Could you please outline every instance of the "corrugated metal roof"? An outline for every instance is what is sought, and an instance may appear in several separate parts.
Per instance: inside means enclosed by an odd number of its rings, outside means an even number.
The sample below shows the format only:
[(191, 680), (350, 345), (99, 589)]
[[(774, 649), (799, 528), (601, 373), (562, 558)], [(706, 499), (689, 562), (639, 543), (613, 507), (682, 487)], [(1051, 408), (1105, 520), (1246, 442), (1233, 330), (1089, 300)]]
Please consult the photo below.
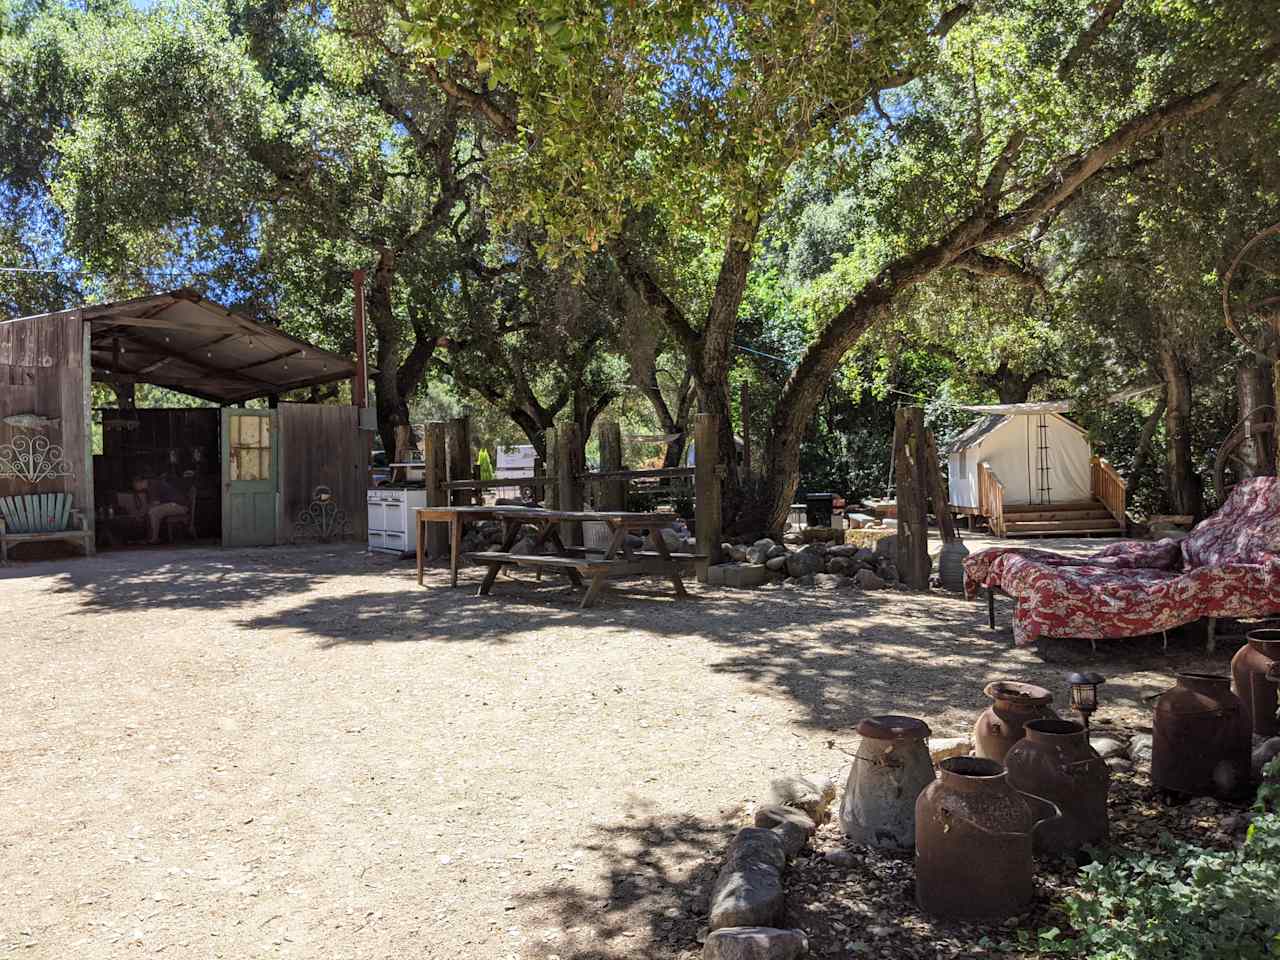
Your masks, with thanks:
[[(43, 316), (79, 316), (90, 325), (94, 375), (104, 378), (120, 377), (173, 389), (217, 402), (231, 403), (350, 378), (356, 373), (354, 361), (290, 336), (278, 328), (232, 312), (191, 289), (180, 289), (122, 301), (95, 304)], [(8, 322), (36, 319), (27, 317)]]

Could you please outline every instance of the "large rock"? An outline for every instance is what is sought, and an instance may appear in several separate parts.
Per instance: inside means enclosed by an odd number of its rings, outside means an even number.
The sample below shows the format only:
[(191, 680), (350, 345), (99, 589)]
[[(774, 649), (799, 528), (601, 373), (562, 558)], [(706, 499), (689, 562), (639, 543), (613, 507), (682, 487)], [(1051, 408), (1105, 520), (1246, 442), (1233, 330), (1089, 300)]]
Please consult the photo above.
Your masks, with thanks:
[(710, 926), (712, 930), (737, 926), (770, 926), (780, 917), (783, 906), (782, 870), (786, 863), (786, 852), (781, 836), (769, 829), (751, 827), (740, 830), (729, 846), (724, 864), (713, 887), (710, 900)]
[(874, 549), (876, 557), (894, 559), (897, 555), (897, 535), (893, 534), (881, 537), (876, 541)]
[(839, 557), (854, 558), (862, 548), (860, 548), (852, 544), (839, 544), (828, 547), (827, 554), (828, 558)]
[(808, 952), (807, 938), (803, 930), (756, 926), (723, 928), (715, 930), (706, 938), (702, 954), (703, 960), (795, 960)]
[(765, 561), (765, 567), (772, 572), (780, 572), (785, 573), (788, 558), (784, 555), (770, 558)]
[(896, 583), (901, 579), (899, 573), (898, 569), (894, 563), (889, 561), (883, 561), (878, 565), (876, 573), (887, 583), (890, 584)]
[(816, 550), (808, 547), (787, 555), (787, 572), (789, 576), (798, 578), (822, 572), (824, 567), (823, 558)]
[(814, 585), (816, 588), (824, 590), (834, 590), (843, 587), (848, 581), (843, 577), (829, 573), (821, 573), (813, 575)]
[(748, 548), (740, 544), (736, 544), (731, 546), (727, 553), (727, 558), (735, 562), (746, 562), (748, 555)]
[(863, 568), (852, 578), (859, 588), (866, 590), (875, 590), (888, 588), (889, 584), (870, 569)]
[(863, 547), (857, 548), (853, 556), (854, 560), (861, 564), (870, 564), (874, 562), (876, 558), (875, 550)]
[(773, 559), (781, 557), (785, 558), (790, 552), (784, 544), (777, 543), (767, 551), (767, 559)]
[(771, 539), (763, 538), (754, 543), (747, 551), (747, 560), (752, 563), (762, 564), (771, 556), (770, 552), (776, 545)]
[(836, 790), (834, 782), (825, 775), (814, 774), (807, 776), (792, 776), (776, 779), (771, 782), (767, 795), (767, 803), (790, 807), (803, 811), (816, 824), (825, 823), (829, 816), (829, 808), (835, 798)]
[(755, 813), (754, 822), (757, 827), (768, 829), (777, 834), (781, 840), (788, 859), (793, 858), (801, 851), (816, 831), (816, 824), (808, 815), (794, 808), (780, 805), (767, 805), (759, 808)]

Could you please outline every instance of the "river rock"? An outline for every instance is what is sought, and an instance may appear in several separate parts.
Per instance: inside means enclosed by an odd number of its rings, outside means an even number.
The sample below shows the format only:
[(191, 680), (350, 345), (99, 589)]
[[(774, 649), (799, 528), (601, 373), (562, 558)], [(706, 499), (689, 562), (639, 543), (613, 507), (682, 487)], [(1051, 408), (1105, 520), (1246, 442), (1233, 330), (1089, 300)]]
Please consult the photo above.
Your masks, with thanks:
[(889, 561), (882, 561), (877, 568), (878, 575), (888, 584), (896, 583), (901, 579), (899, 573), (898, 569), (894, 563)]
[(1131, 760), (1144, 763), (1150, 763), (1152, 757), (1153, 743), (1153, 735), (1145, 733), (1138, 733), (1131, 738), (1128, 749), (1128, 755)]
[(856, 563), (849, 556), (832, 556), (827, 561), (827, 573), (843, 576), (849, 576), (856, 568)]
[(834, 782), (825, 775), (814, 774), (807, 776), (792, 776), (776, 779), (771, 782), (767, 795), (767, 803), (790, 807), (803, 811), (816, 824), (824, 824), (829, 816), (829, 808), (835, 798), (836, 790)]
[(735, 562), (747, 562), (748, 550), (744, 545), (736, 544), (731, 546), (727, 552), (728, 558)]
[(817, 828), (813, 820), (806, 814), (794, 808), (780, 805), (767, 805), (759, 808), (755, 813), (754, 822), (757, 827), (771, 830), (779, 836), (788, 859), (793, 858), (803, 849)]
[(783, 903), (781, 872), (786, 863), (786, 852), (781, 836), (769, 829), (750, 827), (740, 830), (729, 846), (724, 864), (713, 887), (710, 900), (710, 927), (712, 931), (726, 927), (772, 925), (781, 914)]
[(790, 551), (787, 548), (784, 544), (776, 543), (773, 547), (768, 550), (767, 555), (767, 559), (773, 559), (781, 557), (786, 557)]
[(1116, 738), (1106, 737), (1090, 738), (1090, 743), (1094, 750), (1104, 759), (1125, 754), (1127, 750), (1126, 744)]
[(822, 572), (824, 566), (822, 556), (814, 549), (808, 547), (787, 555), (787, 573), (793, 577), (801, 577)]
[(845, 578), (831, 573), (820, 573), (813, 575), (814, 586), (818, 589), (825, 590), (835, 590), (844, 586), (847, 582)]
[(866, 568), (858, 570), (853, 579), (857, 586), (864, 590), (876, 590), (888, 588), (889, 584), (883, 579), (871, 570)]
[(704, 944), (702, 955), (703, 960), (795, 960), (808, 952), (807, 938), (803, 930), (756, 926), (752, 927), (734, 927), (718, 929), (709, 934)]
[(772, 572), (785, 572), (787, 561), (786, 555), (769, 558), (765, 561), (765, 565), (768, 570)]

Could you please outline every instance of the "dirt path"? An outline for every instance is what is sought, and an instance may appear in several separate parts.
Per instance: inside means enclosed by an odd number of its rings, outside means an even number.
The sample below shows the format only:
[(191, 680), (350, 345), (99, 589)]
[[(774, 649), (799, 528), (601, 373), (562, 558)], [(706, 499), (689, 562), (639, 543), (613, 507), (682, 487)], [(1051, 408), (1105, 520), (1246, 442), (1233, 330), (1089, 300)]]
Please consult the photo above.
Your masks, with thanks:
[(1084, 642), (1012, 650), (1009, 633), (986, 630), (984, 606), (949, 597), (783, 590), (705, 591), (679, 604), (655, 581), (585, 612), (558, 583), (502, 580), (491, 599), (448, 588), (440, 571), (420, 591), (408, 566), (345, 548), (149, 551), (17, 566), (0, 573), (0, 904), (0, 957), (314, 957), (569, 958), (686, 956), (702, 921), (696, 883), (772, 777), (789, 772), (840, 771), (858, 718), (891, 710), (925, 717), (939, 735), (964, 732), (981, 706), (984, 680), (1011, 674), (1061, 689), (1064, 672), (1090, 664), (1107, 673), (1106, 708), (1117, 717), (1199, 653), (1189, 638), (1164, 655), (1152, 640), (1103, 648), (1095, 660)]

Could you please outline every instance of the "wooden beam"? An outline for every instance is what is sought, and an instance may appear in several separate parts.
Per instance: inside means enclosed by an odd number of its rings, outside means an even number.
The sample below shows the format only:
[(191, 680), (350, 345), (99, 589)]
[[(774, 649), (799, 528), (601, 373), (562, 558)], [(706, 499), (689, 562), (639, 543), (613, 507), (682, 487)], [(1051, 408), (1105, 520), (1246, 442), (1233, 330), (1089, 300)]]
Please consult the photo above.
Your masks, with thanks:
[(928, 482), (928, 493), (933, 502), (933, 507), (944, 544), (959, 540), (950, 508), (947, 486), (943, 481), (943, 475), (940, 465), (935, 436), (931, 430), (925, 429), (925, 472)]
[[(448, 493), (445, 487), (447, 471), (446, 448), (446, 426), (444, 422), (436, 421), (425, 424), (423, 440), (425, 497), (427, 506), (446, 506), (448, 502)], [(426, 524), (426, 552), (429, 557), (436, 559), (447, 555), (449, 548), (449, 533), (447, 525), (436, 523)]]

